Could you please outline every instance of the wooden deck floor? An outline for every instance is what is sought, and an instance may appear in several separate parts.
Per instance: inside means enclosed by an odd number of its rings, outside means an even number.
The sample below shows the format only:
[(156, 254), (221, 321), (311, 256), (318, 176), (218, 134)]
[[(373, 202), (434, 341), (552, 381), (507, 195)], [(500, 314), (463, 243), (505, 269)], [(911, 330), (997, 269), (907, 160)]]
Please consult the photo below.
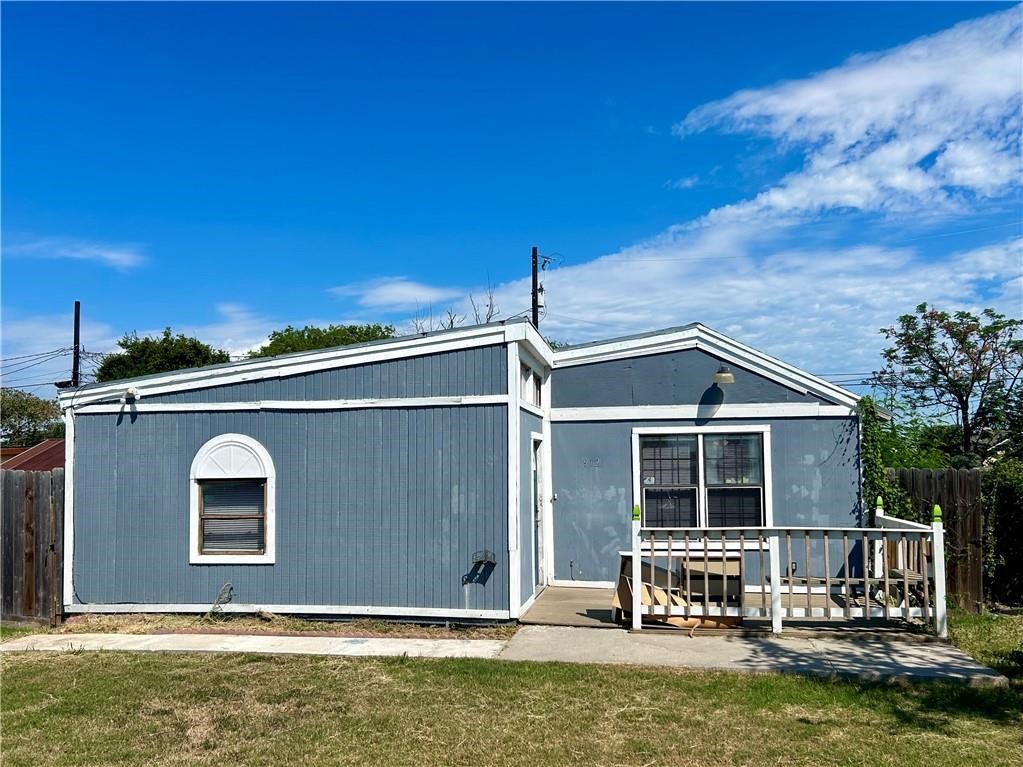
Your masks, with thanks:
[[(611, 601), (614, 593), (614, 589), (549, 586), (539, 595), (534, 603), (519, 620), (524, 624), (589, 627), (596, 628), (622, 628), (612, 621)], [(787, 618), (784, 622), (784, 631), (795, 635), (850, 636), (861, 638), (872, 638), (926, 641), (931, 636), (918, 627), (895, 620), (891, 621), (854, 619), (850, 620), (836, 617), (830, 620), (823, 619)], [(745, 618), (739, 628), (718, 630), (700, 629), (701, 633), (761, 634), (770, 632), (770, 620)], [(836, 610), (844, 606), (843, 597), (836, 595), (829, 600), (822, 594), (812, 594), (811, 602), (812, 607), (825, 607), (829, 602)], [(806, 594), (792, 594), (791, 606), (799, 608), (806, 607)], [(747, 594), (747, 605), (759, 606), (760, 595)], [(650, 630), (684, 631), (659, 623)], [(789, 594), (783, 595), (783, 605), (789, 606)]]

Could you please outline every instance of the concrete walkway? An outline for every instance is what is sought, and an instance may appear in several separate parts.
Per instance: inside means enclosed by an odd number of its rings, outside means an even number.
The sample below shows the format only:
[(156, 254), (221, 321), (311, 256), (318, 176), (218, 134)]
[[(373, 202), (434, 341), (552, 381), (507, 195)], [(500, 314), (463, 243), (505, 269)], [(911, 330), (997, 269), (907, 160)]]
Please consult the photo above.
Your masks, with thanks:
[(478, 658), (522, 661), (644, 665), (749, 672), (775, 672), (863, 678), (962, 682), (974, 686), (1005, 686), (1007, 678), (981, 665), (956, 648), (943, 643), (915, 643), (849, 639), (763, 638), (716, 636), (690, 638), (685, 635), (656, 632), (631, 633), (624, 630), (535, 625), (522, 627), (511, 640), (415, 639), (202, 634), (45, 634), (28, 636), (0, 644), (0, 653), (27, 651), (111, 651), (224, 652), (348, 656), (399, 656), (445, 658)]
[(536, 625), (521, 628), (498, 657), (505, 660), (624, 664), (737, 671), (798, 673), (819, 676), (842, 676), (876, 680), (897, 679), (916, 681), (954, 681), (976, 686), (1003, 686), (1009, 683), (1004, 676), (980, 664), (953, 646), (939, 642), (917, 643), (847, 639), (761, 638), (726, 636), (693, 637), (653, 631), (632, 633), (619, 629), (593, 629)]
[(498, 640), (368, 638), (304, 636), (201, 634), (161, 634), (139, 635), (117, 634), (82, 634), (32, 635), (0, 644), (0, 652), (33, 651), (151, 651), (220, 653), (227, 652), (340, 656), (399, 656), (445, 658), (496, 658), (507, 642)]

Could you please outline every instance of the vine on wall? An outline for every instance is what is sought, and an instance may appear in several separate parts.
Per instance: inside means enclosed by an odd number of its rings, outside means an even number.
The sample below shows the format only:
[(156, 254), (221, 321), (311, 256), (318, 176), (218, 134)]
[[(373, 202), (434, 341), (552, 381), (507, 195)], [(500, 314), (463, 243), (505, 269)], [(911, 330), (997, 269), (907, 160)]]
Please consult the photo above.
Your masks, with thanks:
[(874, 400), (871, 396), (863, 396), (858, 403), (861, 429), (861, 460), (863, 483), (863, 500), (865, 511), (865, 522), (870, 525), (874, 524), (875, 507), (878, 497), (882, 498), (886, 515), (909, 519), (913, 518), (912, 504), (909, 497), (898, 484), (888, 479), (886, 474), (883, 425)]

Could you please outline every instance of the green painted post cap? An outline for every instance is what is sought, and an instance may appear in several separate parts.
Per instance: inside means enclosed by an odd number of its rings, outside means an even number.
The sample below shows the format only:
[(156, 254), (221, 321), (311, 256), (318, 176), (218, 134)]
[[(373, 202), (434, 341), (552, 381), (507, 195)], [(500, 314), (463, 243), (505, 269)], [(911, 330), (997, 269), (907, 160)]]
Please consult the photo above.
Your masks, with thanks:
[(939, 523), (942, 519), (942, 513), (940, 505), (935, 504), (932, 511), (932, 520)]
[(876, 500), (876, 509), (881, 510), (883, 510), (884, 506), (883, 505), (883, 500), (882, 496), (879, 495)]
[(634, 505), (632, 511), (632, 521), (639, 521), (641, 518), (641, 510), (639, 505)]

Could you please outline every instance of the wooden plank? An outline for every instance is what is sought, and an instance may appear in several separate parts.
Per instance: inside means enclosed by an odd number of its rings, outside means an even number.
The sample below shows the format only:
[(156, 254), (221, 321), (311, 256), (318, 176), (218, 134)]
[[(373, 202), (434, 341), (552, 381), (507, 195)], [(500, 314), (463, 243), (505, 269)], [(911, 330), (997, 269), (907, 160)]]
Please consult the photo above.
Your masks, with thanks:
[(61, 622), (63, 617), (63, 604), (64, 600), (63, 591), (64, 563), (63, 535), (64, 527), (64, 490), (65, 472), (62, 468), (53, 470), (51, 486), (54, 504), (54, 545), (53, 552), (55, 564), (55, 572), (52, 591), (57, 613), (57, 623)]
[(13, 581), (14, 576), (12, 552), (14, 540), (13, 533), (15, 505), (13, 501), (14, 483), (13, 472), (3, 469), (0, 473), (0, 538), (0, 578), (3, 582), (0, 586), (0, 614), (7, 616), (13, 615), (14, 598)]
[(845, 616), (847, 620), (851, 618), (851, 605), (853, 596), (851, 589), (850, 573), (849, 572), (850, 566), (848, 536), (847, 532), (843, 531), (842, 537), (843, 537), (842, 545), (843, 549), (844, 569), (845, 603)]
[(810, 531), (804, 531), (805, 564), (806, 574), (806, 598), (807, 617), (811, 617), (812, 603), (812, 586), (811, 545), (811, 535)]
[(34, 472), (35, 497), (37, 501), (34, 510), (34, 522), (35, 536), (34, 541), (35, 591), (33, 616), (41, 618), (48, 618), (50, 613), (49, 596), (50, 585), (48, 571), (48, 560), (49, 536), (48, 525), (51, 490), (51, 474), (47, 471)]
[(831, 586), (830, 563), (829, 540), (828, 532), (824, 531), (823, 535), (824, 557), (825, 581), (825, 596), (826, 618), (830, 620), (832, 618), (831, 601)]
[(24, 616), (35, 616), (36, 539), (35, 532), (36, 489), (35, 484), (36, 478), (34, 473), (26, 472), (24, 495), (23, 517), (24, 527), (23, 552), (24, 571), (21, 609)]

